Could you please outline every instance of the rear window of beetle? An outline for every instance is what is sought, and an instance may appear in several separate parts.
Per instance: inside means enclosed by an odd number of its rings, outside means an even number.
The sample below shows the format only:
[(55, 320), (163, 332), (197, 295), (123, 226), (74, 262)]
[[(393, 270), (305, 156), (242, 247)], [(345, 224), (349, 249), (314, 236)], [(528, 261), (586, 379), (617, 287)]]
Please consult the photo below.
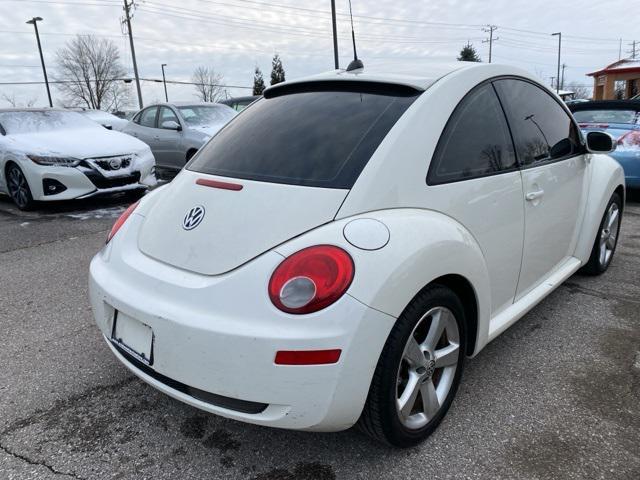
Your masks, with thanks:
[(637, 122), (638, 113), (634, 110), (610, 109), (612, 110), (601, 109), (596, 110), (580, 110), (573, 113), (574, 117), (578, 123), (610, 123), (633, 124)]
[(205, 145), (186, 168), (196, 172), (243, 179), (295, 185), (346, 189), (351, 188), (371, 156), (397, 121), (421, 92), (409, 88), (390, 85), (365, 85), (355, 82), (341, 84), (335, 82), (331, 85), (320, 85), (281, 87), (253, 104), (227, 125)]

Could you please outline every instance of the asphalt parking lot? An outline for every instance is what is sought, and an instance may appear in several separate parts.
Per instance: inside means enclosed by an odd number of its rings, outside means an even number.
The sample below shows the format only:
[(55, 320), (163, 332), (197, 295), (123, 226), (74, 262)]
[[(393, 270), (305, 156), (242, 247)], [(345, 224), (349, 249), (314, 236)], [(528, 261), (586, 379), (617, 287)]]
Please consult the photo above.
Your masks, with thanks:
[(290, 432), (248, 425), (209, 415), (165, 396), (138, 380), (114, 359), (93, 323), (87, 296), (88, 261), (103, 244), (107, 232), (128, 201), (121, 198), (93, 200), (87, 204), (65, 204), (26, 213), (17, 211), (5, 197), (0, 197), (0, 458), (0, 479), (63, 478), (92, 479), (181, 479), (320, 480), (361, 478), (640, 479), (640, 205), (637, 198), (626, 206), (618, 252), (608, 273), (598, 278), (574, 276), (467, 365), (459, 394), (441, 428), (421, 447), (404, 451), (381, 447), (354, 430), (332, 434)]

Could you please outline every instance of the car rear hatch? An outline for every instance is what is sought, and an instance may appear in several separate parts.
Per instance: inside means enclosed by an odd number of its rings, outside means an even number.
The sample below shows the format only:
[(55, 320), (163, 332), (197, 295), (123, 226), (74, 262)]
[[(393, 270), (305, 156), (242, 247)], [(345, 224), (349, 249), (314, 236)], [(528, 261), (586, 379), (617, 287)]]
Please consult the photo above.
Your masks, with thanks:
[(325, 83), (313, 82), (308, 85), (293, 84), (291, 88), (280, 87), (252, 105), (235, 118), (207, 143), (165, 191), (147, 214), (139, 235), (139, 248), (149, 256), (173, 266), (207, 275), (215, 275), (228, 272), (287, 240), (333, 220), (350, 189), (370, 158), (396, 122), (421, 92), (406, 86), (349, 81)]

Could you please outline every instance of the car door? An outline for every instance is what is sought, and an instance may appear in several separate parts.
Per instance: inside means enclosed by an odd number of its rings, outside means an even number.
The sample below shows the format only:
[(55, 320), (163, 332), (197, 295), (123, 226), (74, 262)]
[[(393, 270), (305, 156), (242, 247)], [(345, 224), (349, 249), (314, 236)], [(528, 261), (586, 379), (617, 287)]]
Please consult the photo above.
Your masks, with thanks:
[(588, 161), (577, 126), (570, 115), (555, 97), (534, 83), (519, 78), (496, 80), (495, 86), (505, 108), (514, 137), (515, 145), (520, 165), (524, 192), (525, 234), (523, 249), (522, 267), (516, 293), (516, 301), (542, 283), (547, 277), (572, 257), (577, 240), (577, 234), (584, 212), (587, 184), (586, 166)]
[(511, 137), (505, 115), (492, 85), (487, 82), (470, 91), (456, 107), (441, 136), (430, 164), (424, 198), (424, 207), (441, 211), (463, 225), (473, 236), (478, 243), (484, 255), (491, 283), (491, 308), (493, 317), (513, 304), (515, 291), (521, 264), (524, 226), (524, 217), (522, 197), (523, 188)]
[[(182, 130), (183, 126), (175, 113), (170, 107), (164, 106), (160, 106), (158, 116), (157, 128), (154, 133), (154, 141), (156, 161), (158, 165), (164, 167), (181, 169), (185, 163), (185, 156), (182, 152), (182, 143), (183, 134)], [(180, 130), (170, 129), (162, 127), (163, 123), (170, 121), (176, 122), (180, 126)]]
[(140, 112), (135, 116), (127, 130), (128, 133), (144, 142), (151, 147), (151, 149), (155, 156), (156, 152), (153, 145), (153, 136), (156, 125), (156, 118), (158, 109), (156, 105), (145, 109)]

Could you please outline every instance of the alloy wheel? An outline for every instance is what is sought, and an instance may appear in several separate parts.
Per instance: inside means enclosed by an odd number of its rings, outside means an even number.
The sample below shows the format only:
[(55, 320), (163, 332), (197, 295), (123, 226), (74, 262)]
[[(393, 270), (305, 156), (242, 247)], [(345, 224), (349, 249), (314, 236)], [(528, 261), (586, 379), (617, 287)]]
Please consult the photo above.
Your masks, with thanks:
[(607, 211), (600, 234), (599, 257), (599, 261), (602, 267), (606, 267), (610, 261), (616, 246), (618, 231), (620, 214), (618, 205), (614, 202), (612, 203)]
[(460, 353), (460, 335), (455, 317), (451, 311), (444, 307), (436, 307), (431, 309), (418, 321), (407, 341), (397, 374), (396, 409), (401, 423), (406, 427), (413, 430), (422, 428), (435, 417), (446, 399), (453, 384)]
[(20, 169), (14, 166), (9, 168), (7, 180), (9, 192), (15, 203), (20, 207), (24, 208), (29, 202), (29, 189), (28, 184), (24, 175)]

